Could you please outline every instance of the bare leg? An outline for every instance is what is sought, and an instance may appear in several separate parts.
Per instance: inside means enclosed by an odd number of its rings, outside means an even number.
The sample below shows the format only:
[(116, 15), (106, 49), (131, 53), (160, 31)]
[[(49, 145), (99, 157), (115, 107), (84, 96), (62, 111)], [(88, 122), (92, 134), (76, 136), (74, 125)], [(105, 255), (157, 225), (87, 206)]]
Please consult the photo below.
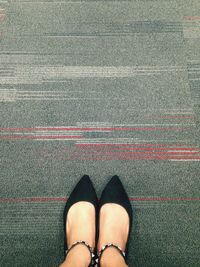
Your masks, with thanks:
[(102, 267), (128, 267), (125, 262), (123, 258), (118, 251), (114, 248), (110, 247), (111, 248), (107, 248), (102, 255), (101, 262), (100, 260), (101, 266)]
[(67, 256), (65, 260), (60, 266), (61, 267), (88, 267), (91, 259), (90, 256), (90, 254), (87, 248), (82, 245), (78, 245), (72, 249)]
[[(103, 206), (100, 211), (100, 231), (98, 245), (98, 250), (100, 250), (102, 246), (108, 243), (112, 243), (120, 246), (124, 251), (126, 246), (128, 236), (129, 228), (129, 219), (128, 215), (126, 211), (121, 205), (108, 203)], [(110, 247), (105, 250), (102, 255), (100, 262), (101, 267), (127, 267), (127, 266), (122, 256), (116, 248)]]
[[(68, 246), (79, 240), (86, 241), (90, 246), (94, 248), (95, 244), (95, 208), (91, 203), (82, 201), (75, 204), (71, 207), (68, 213), (67, 220), (67, 234)], [(91, 258), (89, 251), (83, 244), (77, 245), (70, 251), (65, 260), (59, 267), (88, 267), (90, 262)]]

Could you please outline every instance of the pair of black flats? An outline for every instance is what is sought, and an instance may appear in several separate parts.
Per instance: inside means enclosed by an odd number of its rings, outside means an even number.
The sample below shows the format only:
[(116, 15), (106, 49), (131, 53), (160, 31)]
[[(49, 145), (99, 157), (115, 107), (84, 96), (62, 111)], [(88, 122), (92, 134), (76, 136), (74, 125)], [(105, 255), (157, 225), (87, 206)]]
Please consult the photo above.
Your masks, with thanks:
[[(99, 202), (93, 185), (88, 175), (84, 175), (78, 183), (71, 194), (66, 204), (64, 212), (64, 227), (65, 239), (64, 243), (65, 255), (66, 256), (72, 248), (78, 244), (82, 244), (86, 246), (89, 250), (91, 255), (91, 261), (89, 266), (99, 266), (100, 260), (102, 254), (107, 248), (112, 247), (116, 248), (120, 254), (121, 254), (127, 264), (127, 257), (129, 238), (131, 230), (132, 222), (132, 208), (127, 194), (118, 176), (113, 176), (104, 189), (101, 196)], [(103, 246), (99, 252), (96, 251), (96, 248), (92, 249), (89, 244), (88, 244), (83, 240), (78, 240), (68, 248), (67, 243), (66, 228), (67, 214), (72, 205), (80, 201), (85, 201), (90, 203), (94, 205), (96, 213), (96, 222), (100, 221), (99, 220), (99, 212), (101, 208), (104, 204), (110, 203), (114, 203), (120, 205), (125, 209), (128, 214), (129, 218), (129, 232), (125, 252), (116, 244), (112, 244), (108, 243)], [(98, 224), (96, 227), (96, 245), (98, 238)]]

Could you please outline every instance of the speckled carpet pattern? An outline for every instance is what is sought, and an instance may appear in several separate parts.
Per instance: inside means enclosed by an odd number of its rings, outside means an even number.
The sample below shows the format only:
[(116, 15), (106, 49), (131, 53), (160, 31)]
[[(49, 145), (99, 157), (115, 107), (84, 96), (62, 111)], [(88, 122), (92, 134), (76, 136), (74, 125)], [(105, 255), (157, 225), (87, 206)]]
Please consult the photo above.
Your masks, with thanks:
[(88, 174), (94, 183), (99, 195), (110, 177), (115, 174), (119, 175), (126, 188), (134, 210), (134, 224), (130, 242), (129, 267), (200, 267), (200, 261), (200, 91), (200, 0), (137, 0), (100, 1), (57, 0), (1, 0), (0, 5), (0, 199), (0, 267), (50, 267), (57, 266), (63, 261), (63, 225), (62, 216), (65, 202), (76, 183), (83, 174)]

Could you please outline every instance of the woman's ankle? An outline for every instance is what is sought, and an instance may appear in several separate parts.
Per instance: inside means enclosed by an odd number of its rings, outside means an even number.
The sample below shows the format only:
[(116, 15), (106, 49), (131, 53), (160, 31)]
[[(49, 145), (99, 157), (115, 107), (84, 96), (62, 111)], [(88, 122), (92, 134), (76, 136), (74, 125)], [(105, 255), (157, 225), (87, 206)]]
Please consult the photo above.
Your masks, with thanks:
[(100, 260), (100, 266), (103, 267), (128, 267), (125, 262), (124, 258), (123, 257), (116, 248), (110, 247), (103, 252), (101, 257)]
[(77, 245), (73, 248), (69, 252), (66, 257), (65, 261), (59, 266), (61, 267), (88, 267), (90, 263), (91, 259), (91, 255), (88, 249), (88, 248), (81, 244), (80, 244), (78, 245)]

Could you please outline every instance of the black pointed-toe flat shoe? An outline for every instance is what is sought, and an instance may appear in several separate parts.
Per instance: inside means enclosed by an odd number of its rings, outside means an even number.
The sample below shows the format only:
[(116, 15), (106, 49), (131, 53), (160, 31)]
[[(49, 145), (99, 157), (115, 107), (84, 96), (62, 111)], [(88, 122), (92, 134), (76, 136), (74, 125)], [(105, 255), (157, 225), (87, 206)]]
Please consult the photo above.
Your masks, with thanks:
[(120, 205), (125, 209), (128, 215), (129, 219), (129, 231), (125, 251), (122, 250), (118, 245), (119, 244), (112, 244), (110, 243), (104, 244), (100, 251), (98, 251), (97, 266), (100, 266), (100, 259), (103, 253), (107, 248), (112, 247), (116, 248), (122, 256), (127, 264), (127, 259), (128, 249), (130, 234), (132, 226), (133, 217), (132, 213), (133, 213), (131, 204), (130, 202), (127, 194), (122, 183), (117, 175), (114, 175), (105, 187), (102, 193), (99, 203), (99, 211), (104, 204), (112, 203)]
[(66, 257), (70, 250), (74, 247), (79, 244), (82, 244), (87, 247), (90, 253), (91, 257), (91, 261), (89, 267), (93, 266), (94, 262), (95, 254), (95, 248), (93, 248), (84, 240), (78, 240), (74, 243), (69, 246), (71, 247), (68, 247), (67, 242), (67, 231), (66, 227), (67, 217), (69, 210), (72, 206), (74, 204), (81, 201), (85, 201), (90, 203), (95, 206), (96, 216), (96, 221), (97, 221), (98, 201), (96, 193), (93, 185), (88, 175), (84, 175), (77, 184), (69, 197), (65, 206), (64, 213), (64, 257)]

